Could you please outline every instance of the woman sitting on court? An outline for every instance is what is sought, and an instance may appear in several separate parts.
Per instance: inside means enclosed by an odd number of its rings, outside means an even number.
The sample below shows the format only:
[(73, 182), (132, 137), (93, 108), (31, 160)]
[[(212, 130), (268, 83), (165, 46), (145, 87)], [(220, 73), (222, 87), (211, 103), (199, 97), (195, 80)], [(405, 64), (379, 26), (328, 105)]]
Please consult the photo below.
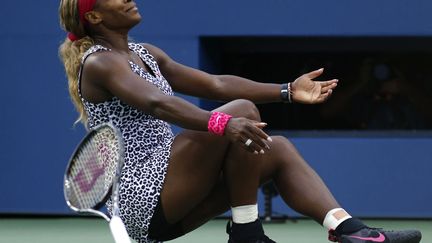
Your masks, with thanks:
[[(193, 230), (214, 217), (231, 209), (233, 223), (229, 230), (229, 242), (274, 242), (265, 235), (258, 217), (257, 200), (257, 188), (264, 182), (273, 180), (286, 204), (301, 214), (311, 217), (330, 230), (330, 240), (342, 242), (419, 242), (421, 236), (419, 231), (400, 231), (392, 232), (368, 228), (359, 220), (353, 218), (339, 205), (320, 178), (307, 164), (288, 140), (280, 136), (270, 137), (262, 130), (266, 124), (260, 121), (260, 115), (254, 103), (278, 102), (320, 103), (326, 100), (337, 85), (337, 80), (312, 81), (323, 73), (322, 69), (302, 75), (293, 82), (285, 85), (254, 82), (244, 78), (227, 75), (212, 75), (178, 64), (161, 50), (149, 44), (128, 43), (128, 32), (142, 20), (134, 1), (126, 0), (62, 0), (59, 8), (62, 27), (70, 33), (59, 50), (68, 76), (71, 97), (80, 115), (80, 120), (90, 128), (109, 121), (119, 128), (125, 142), (125, 163), (121, 178), (120, 193), (120, 212), (129, 233), (137, 242), (153, 242), (173, 239)], [(207, 111), (173, 95), (173, 91), (208, 99), (229, 102), (215, 110)], [(172, 133), (169, 122), (186, 129), (175, 137)]]

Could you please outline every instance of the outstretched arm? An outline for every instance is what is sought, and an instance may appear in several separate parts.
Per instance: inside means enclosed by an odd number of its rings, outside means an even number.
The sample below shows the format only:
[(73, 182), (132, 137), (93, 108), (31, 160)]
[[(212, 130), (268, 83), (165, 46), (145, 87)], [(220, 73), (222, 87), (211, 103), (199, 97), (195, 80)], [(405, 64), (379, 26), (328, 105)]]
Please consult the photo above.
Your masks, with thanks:
[[(90, 82), (92, 86), (113, 96), (118, 97), (121, 101), (154, 117), (177, 125), (187, 129), (202, 131), (207, 131), (207, 127), (211, 112), (201, 109), (185, 100), (175, 96), (166, 95), (157, 87), (144, 79), (132, 71), (126, 59), (122, 56), (113, 52), (102, 52), (91, 55), (86, 61), (82, 78), (82, 82)], [(269, 148), (265, 141), (269, 136), (262, 131), (264, 124), (259, 122), (240, 117), (235, 117), (230, 120), (225, 128), (225, 135), (233, 142), (244, 143), (243, 139), (244, 137), (252, 139), (254, 148), (251, 152), (263, 150)]]
[[(180, 64), (171, 59), (168, 55), (158, 48), (148, 44), (144, 44), (147, 49), (154, 55), (164, 76), (168, 80), (175, 91), (186, 94), (199, 97), (213, 100), (228, 101), (241, 98), (250, 100), (256, 103), (261, 103), (280, 102), (281, 98), (280, 94), (281, 88), (281, 84), (262, 83), (231, 75), (212, 75)], [(329, 96), (337, 85), (337, 79), (325, 81), (312, 81), (323, 73), (323, 68), (303, 75), (296, 79), (292, 84), (292, 88), (293, 98), (295, 102), (310, 104), (319, 103), (325, 101)]]

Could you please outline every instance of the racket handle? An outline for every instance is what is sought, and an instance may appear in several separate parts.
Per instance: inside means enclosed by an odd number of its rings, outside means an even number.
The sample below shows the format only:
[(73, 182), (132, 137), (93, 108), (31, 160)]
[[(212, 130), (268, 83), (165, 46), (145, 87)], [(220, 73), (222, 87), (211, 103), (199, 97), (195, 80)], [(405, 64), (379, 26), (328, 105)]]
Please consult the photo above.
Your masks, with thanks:
[(117, 216), (113, 216), (110, 221), (109, 223), (111, 231), (111, 232), (116, 243), (131, 243), (129, 236), (127, 232), (124, 224), (121, 219)]

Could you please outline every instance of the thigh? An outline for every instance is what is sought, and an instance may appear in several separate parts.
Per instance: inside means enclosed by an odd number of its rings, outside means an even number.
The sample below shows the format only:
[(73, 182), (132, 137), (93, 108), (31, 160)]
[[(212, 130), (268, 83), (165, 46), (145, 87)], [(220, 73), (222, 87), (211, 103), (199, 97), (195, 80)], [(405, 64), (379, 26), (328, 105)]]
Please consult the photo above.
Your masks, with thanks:
[[(182, 233), (187, 233), (197, 228), (209, 220), (225, 212), (230, 209), (229, 198), (229, 191), (221, 175), (219, 180), (209, 195), (186, 216), (181, 221)], [(273, 141), (272, 146), (270, 151), (264, 155), (249, 157), (249, 163), (260, 163), (260, 179), (259, 183), (261, 185), (269, 181), (278, 176), (279, 171), (284, 164), (287, 157), (296, 156), (295, 151), (291, 148), (294, 148), (290, 142), (286, 138), (278, 136), (272, 136)]]
[[(163, 208), (168, 222), (173, 223), (177, 222), (182, 219), (210, 194), (217, 183), (221, 173), (224, 161), (229, 145), (229, 141), (223, 137), (212, 135), (207, 132), (203, 132), (186, 130), (178, 135), (174, 141), (172, 148), (168, 169), (161, 195)], [(235, 117), (245, 117), (258, 120), (259, 116), (257, 109), (251, 102), (243, 100), (237, 100), (220, 107), (216, 110), (233, 115)]]
[(200, 202), (207, 196), (215, 184), (220, 173), (228, 142), (220, 137), (214, 137), (204, 132), (184, 131), (177, 136), (173, 144), (167, 173), (161, 194), (162, 204), (168, 223), (174, 223), (180, 220)]

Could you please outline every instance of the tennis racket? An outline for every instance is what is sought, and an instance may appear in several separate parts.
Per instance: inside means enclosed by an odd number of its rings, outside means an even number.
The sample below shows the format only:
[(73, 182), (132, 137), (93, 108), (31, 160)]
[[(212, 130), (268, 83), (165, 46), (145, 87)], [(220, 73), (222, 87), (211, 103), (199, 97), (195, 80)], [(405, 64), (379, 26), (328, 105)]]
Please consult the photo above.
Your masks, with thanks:
[[(64, 180), (64, 195), (68, 206), (73, 210), (81, 214), (91, 214), (99, 216), (103, 218), (109, 222), (111, 232), (116, 243), (131, 243), (123, 222), (119, 216), (119, 198), (118, 194), (121, 171), (123, 165), (124, 151), (123, 140), (118, 130), (111, 123), (106, 123), (98, 126), (91, 130), (84, 138), (77, 147), (70, 160), (65, 173)], [(112, 216), (111, 218), (99, 210), (106, 202), (111, 197), (112, 203)]]

